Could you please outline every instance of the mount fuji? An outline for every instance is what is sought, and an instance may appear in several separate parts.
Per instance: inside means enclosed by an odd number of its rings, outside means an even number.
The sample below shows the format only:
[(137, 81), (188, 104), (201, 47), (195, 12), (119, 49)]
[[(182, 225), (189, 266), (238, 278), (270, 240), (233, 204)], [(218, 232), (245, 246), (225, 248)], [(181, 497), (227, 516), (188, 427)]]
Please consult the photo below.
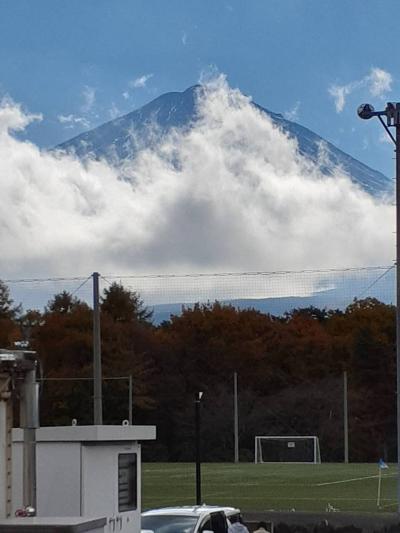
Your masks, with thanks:
[[(104, 159), (111, 164), (118, 165), (129, 159), (133, 159), (141, 149), (155, 147), (172, 128), (189, 128), (196, 122), (197, 116), (196, 100), (203, 86), (196, 85), (182, 92), (171, 92), (162, 95), (140, 108), (79, 135), (57, 146), (57, 149), (76, 155), (79, 159), (91, 158)], [(257, 104), (251, 103), (259, 110), (269, 116), (274, 123), (291, 137), (296, 138), (300, 154), (318, 166), (323, 174), (331, 175), (338, 166), (356, 183), (367, 192), (376, 197), (392, 194), (393, 188), (392, 181), (381, 173), (365, 165), (341, 150), (315, 133), (295, 122), (288, 120), (280, 114), (272, 112)], [(324, 151), (324, 158), (320, 158), (321, 146)]]

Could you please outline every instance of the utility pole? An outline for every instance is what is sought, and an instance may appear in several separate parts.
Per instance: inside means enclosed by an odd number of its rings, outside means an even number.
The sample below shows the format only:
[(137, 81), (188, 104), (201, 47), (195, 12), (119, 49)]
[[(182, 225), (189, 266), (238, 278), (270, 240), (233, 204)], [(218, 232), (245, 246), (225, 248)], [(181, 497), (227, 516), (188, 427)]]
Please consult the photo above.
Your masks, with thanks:
[(396, 129), (396, 357), (397, 379), (397, 386), (396, 388), (397, 400), (397, 472), (398, 476), (397, 481), (397, 510), (400, 514), (400, 308), (400, 271), (399, 267), (400, 263), (400, 104), (396, 103), (395, 125)]
[(348, 431), (348, 388), (347, 375), (347, 371), (343, 371), (343, 409), (344, 431), (344, 463), (348, 464), (349, 460), (349, 454)]
[[(399, 267), (400, 263), (400, 103), (396, 103), (388, 102), (385, 109), (377, 112), (371, 104), (361, 104), (358, 108), (357, 112), (360, 118), (365, 119), (369, 119), (373, 117), (377, 117), (395, 146), (396, 160), (396, 259), (396, 361), (397, 377), (396, 381), (397, 425), (397, 510), (400, 514), (400, 271)], [(391, 133), (390, 128), (395, 128), (396, 133), (395, 138)], [(386, 121), (381, 117), (385, 117)]]
[(99, 290), (99, 273), (95, 272), (92, 274), (93, 282), (93, 368), (94, 390), (93, 400), (94, 414), (94, 425), (100, 425), (103, 423), (102, 404), (102, 378), (101, 355), (101, 340), (100, 317)]
[(237, 463), (239, 462), (239, 449), (238, 428), (238, 389), (237, 372), (234, 372), (234, 462)]

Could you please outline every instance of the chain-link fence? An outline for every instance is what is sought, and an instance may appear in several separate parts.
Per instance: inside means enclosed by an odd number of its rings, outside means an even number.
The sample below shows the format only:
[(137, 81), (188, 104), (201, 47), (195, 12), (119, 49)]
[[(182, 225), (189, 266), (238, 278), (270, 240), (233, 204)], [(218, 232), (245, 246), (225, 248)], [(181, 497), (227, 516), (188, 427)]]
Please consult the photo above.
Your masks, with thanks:
[[(189, 306), (197, 302), (204, 303), (218, 301), (231, 304), (240, 308), (254, 308), (271, 314), (280, 315), (293, 309), (313, 306), (323, 309), (345, 309), (355, 298), (360, 299), (372, 297), (388, 304), (395, 304), (395, 269), (393, 265), (374, 267), (266, 272), (138, 275), (117, 275), (113, 274), (101, 275), (100, 280), (103, 289), (115, 282), (139, 294), (145, 305), (153, 309), (156, 323), (180, 312), (182, 305)], [(92, 298), (91, 274), (86, 277), (75, 277), (36, 279), (8, 279), (4, 280), (9, 287), (14, 300), (22, 305), (24, 309), (42, 309), (55, 294), (65, 291), (91, 304)]]

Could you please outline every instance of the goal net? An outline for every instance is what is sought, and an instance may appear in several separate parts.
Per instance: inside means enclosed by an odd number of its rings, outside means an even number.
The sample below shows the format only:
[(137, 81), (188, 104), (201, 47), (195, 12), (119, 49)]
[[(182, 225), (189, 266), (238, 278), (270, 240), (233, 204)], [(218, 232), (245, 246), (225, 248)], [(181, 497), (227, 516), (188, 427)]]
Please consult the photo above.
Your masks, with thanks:
[(255, 436), (255, 463), (306, 463), (317, 464), (321, 463), (320, 450), (318, 437), (314, 436)]

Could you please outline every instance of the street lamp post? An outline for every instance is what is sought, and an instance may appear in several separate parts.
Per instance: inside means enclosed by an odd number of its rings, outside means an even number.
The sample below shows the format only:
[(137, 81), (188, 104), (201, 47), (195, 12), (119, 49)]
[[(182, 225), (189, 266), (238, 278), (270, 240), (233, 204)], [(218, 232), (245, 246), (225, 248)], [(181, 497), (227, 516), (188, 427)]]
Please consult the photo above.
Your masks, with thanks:
[(203, 394), (203, 392), (196, 392), (195, 395), (195, 443), (196, 455), (195, 459), (196, 463), (196, 505), (201, 505), (201, 462), (200, 439), (200, 405)]
[(102, 374), (101, 351), (101, 337), (100, 314), (99, 289), (99, 273), (95, 272), (92, 274), (93, 282), (93, 377), (94, 381), (93, 396), (93, 403), (94, 425), (100, 425), (103, 423), (102, 402)]
[[(361, 104), (357, 111), (360, 118), (365, 119), (369, 119), (376, 116), (380, 121), (388, 135), (395, 145), (396, 161), (396, 361), (397, 377), (396, 386), (397, 408), (397, 509), (400, 513), (400, 308), (400, 272), (399, 268), (400, 262), (400, 103), (394, 103), (388, 102), (384, 111), (376, 111), (372, 105), (368, 104)], [(395, 136), (391, 133), (390, 128), (395, 128)], [(386, 121), (382, 117), (386, 119)]]

